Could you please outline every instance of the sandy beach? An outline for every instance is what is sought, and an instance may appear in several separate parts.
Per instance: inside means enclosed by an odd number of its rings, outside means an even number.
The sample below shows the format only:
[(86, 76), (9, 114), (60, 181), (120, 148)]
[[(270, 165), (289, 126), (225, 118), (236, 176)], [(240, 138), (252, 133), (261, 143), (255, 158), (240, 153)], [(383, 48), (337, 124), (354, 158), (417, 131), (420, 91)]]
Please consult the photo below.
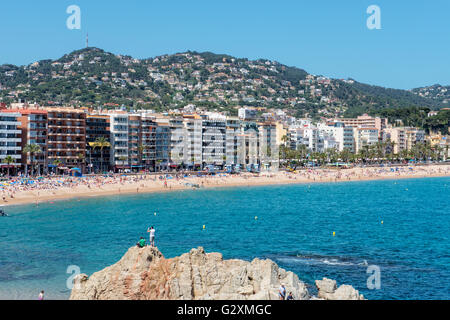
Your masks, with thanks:
[(247, 186), (306, 183), (335, 182), (394, 179), (450, 176), (450, 164), (448, 165), (406, 166), (398, 167), (369, 167), (365, 168), (357, 167), (349, 169), (327, 169), (323, 168), (309, 169), (303, 169), (293, 172), (262, 173), (258, 175), (249, 173), (243, 173), (238, 175), (222, 174), (203, 176), (178, 174), (140, 175), (119, 175), (87, 177), (78, 178), (74, 177), (57, 177), (37, 179), (24, 183), (24, 179), (16, 178), (2, 184), (1, 189), (2, 196), (1, 205), (11, 205), (48, 202), (65, 199), (113, 195), (158, 192), (167, 192), (179, 190), (218, 187)]

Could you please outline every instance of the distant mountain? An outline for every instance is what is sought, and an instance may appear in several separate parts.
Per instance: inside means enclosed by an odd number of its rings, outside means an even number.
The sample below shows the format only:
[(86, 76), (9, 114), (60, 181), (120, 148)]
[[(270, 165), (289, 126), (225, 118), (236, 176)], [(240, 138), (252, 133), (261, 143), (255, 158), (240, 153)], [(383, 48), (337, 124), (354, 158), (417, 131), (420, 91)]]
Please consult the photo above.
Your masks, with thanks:
[(237, 58), (227, 55), (208, 52), (187, 52), (144, 59), (135, 59), (129, 56), (112, 54), (97, 48), (88, 48), (72, 52), (56, 60), (42, 60), (26, 66), (0, 65), (0, 99), (4, 102), (12, 102), (21, 99), (46, 105), (60, 105), (65, 104), (99, 106), (124, 105), (128, 107), (150, 108), (159, 111), (178, 108), (191, 104), (210, 109), (236, 114), (236, 106), (260, 106), (268, 109), (281, 108), (296, 116), (352, 116), (366, 112), (375, 113), (385, 109), (409, 107), (424, 107), (435, 109), (442, 107), (448, 94), (437, 88), (428, 94), (420, 88), (410, 91), (386, 88), (364, 84), (353, 80), (333, 79), (321, 76), (312, 75), (301, 69), (284, 65), (279, 62), (261, 59), (252, 61), (244, 58)]

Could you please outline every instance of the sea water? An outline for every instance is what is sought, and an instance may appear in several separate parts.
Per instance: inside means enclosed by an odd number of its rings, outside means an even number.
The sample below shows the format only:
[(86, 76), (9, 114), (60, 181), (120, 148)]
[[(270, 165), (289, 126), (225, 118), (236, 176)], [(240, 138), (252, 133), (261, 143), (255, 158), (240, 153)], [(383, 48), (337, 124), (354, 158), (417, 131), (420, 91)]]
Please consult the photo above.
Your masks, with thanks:
[[(143, 236), (148, 239), (147, 227), (156, 227), (156, 244), (166, 257), (173, 257), (189, 251), (193, 247), (203, 246), (207, 252), (221, 252), (225, 259), (236, 258), (248, 260), (255, 258), (270, 258), (282, 267), (294, 272), (314, 290), (314, 280), (326, 277), (337, 280), (338, 284), (351, 284), (369, 299), (450, 299), (450, 178), (424, 178), (416, 179), (222, 188), (217, 188), (159, 193), (88, 198), (6, 207), (5, 211), (11, 216), (0, 218), (0, 299), (36, 299), (40, 290), (45, 290), (45, 299), (67, 299), (71, 293), (68, 284), (74, 271), (90, 274), (116, 262)], [(379, 283), (370, 280), (372, 266), (379, 270)]]

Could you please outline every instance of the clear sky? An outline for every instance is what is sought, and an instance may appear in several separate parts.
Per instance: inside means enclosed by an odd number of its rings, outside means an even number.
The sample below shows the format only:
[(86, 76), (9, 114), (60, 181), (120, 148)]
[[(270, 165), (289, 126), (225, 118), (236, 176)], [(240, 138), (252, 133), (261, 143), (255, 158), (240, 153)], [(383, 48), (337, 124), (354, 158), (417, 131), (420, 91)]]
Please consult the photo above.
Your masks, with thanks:
[[(8, 1), (0, 1), (0, 64), (7, 63), (21, 65), (44, 59), (54, 59), (85, 46), (85, 36), (89, 32), (89, 45), (117, 54), (127, 54), (137, 58), (145, 58), (185, 51), (209, 51), (253, 59), (264, 58), (305, 69), (309, 73), (337, 78), (353, 78), (362, 82), (396, 88), (408, 89), (438, 83), (450, 86), (450, 0), (444, 0), (307, 0), (279, 0), (275, 1), (255, 0), (182, 0), (163, 1), (145, 0), (110, 1), (98, 0), (22, 0)], [(69, 30), (66, 26), (67, 15), (66, 10), (69, 5), (78, 5), (81, 10), (81, 30)], [(365, 23), (369, 16), (366, 12), (369, 5), (378, 5), (381, 10), (381, 30), (369, 30)]]

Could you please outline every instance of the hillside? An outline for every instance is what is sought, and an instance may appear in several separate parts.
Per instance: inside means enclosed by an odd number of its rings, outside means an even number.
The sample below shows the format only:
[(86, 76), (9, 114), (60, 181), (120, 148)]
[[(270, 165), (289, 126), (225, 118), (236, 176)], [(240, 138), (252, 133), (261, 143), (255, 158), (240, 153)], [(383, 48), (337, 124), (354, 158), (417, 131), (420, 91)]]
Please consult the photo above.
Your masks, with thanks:
[(376, 113), (385, 108), (398, 108), (416, 106), (436, 109), (442, 106), (440, 99), (429, 98), (412, 91), (391, 89), (359, 83), (353, 80), (341, 80), (312, 75), (301, 69), (284, 65), (274, 61), (264, 60), (251, 60), (206, 52), (188, 52), (145, 59), (135, 59), (129, 56), (116, 55), (93, 47), (72, 52), (56, 60), (42, 60), (26, 66), (0, 65), (0, 101), (11, 102), (21, 99), (46, 105), (60, 105), (64, 104), (102, 106), (124, 105), (128, 107), (149, 108), (158, 111), (179, 108), (191, 103), (201, 107), (236, 114), (236, 107), (242, 105), (284, 109), (294, 116), (308, 116), (312, 117), (336, 115), (351, 116), (365, 112)]
[(440, 103), (444, 106), (446, 107), (450, 107), (450, 86), (443, 86), (439, 84), (436, 84), (431, 86), (418, 88), (412, 90), (413, 93), (421, 97), (423, 97), (434, 100)]

